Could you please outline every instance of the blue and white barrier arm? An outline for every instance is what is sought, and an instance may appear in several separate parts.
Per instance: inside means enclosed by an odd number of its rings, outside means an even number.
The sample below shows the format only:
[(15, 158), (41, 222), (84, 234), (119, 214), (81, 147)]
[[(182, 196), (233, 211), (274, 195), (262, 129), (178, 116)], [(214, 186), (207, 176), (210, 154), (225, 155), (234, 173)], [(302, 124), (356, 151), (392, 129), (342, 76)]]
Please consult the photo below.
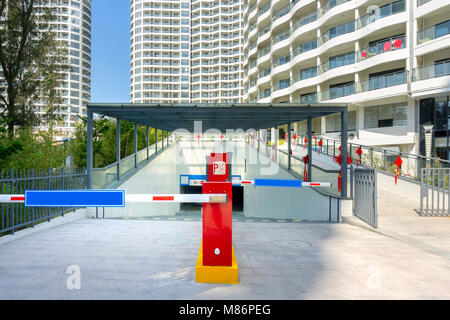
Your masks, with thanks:
[(125, 190), (26, 190), (24, 195), (0, 195), (0, 203), (24, 203), (25, 207), (124, 207), (126, 203), (130, 203), (134, 202), (143, 203), (157, 202), (162, 203), (174, 202), (183, 203), (226, 203), (229, 197), (225, 194), (130, 194), (126, 195)]

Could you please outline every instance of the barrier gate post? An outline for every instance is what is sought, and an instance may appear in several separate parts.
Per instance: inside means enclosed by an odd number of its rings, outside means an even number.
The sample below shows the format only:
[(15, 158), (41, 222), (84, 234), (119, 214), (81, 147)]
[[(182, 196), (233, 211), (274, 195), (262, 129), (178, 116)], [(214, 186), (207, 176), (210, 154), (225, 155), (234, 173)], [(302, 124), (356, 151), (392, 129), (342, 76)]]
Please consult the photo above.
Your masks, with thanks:
[(196, 266), (196, 282), (209, 283), (215, 283), (238, 284), (238, 268), (232, 244), (232, 201), (231, 162), (231, 154), (225, 153), (212, 153), (207, 159), (207, 181), (203, 182), (203, 194), (227, 194), (228, 198), (226, 203), (203, 203), (202, 213), (203, 217), (203, 232), (202, 243)]

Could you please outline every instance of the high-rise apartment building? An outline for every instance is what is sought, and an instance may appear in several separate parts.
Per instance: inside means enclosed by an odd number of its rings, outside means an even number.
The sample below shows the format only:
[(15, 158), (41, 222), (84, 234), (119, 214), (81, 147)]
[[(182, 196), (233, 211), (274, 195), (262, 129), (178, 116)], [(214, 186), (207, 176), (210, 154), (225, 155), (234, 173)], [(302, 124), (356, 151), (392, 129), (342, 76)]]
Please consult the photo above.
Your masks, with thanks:
[(57, 39), (63, 42), (65, 47), (69, 55), (67, 61), (70, 65), (70, 69), (65, 78), (60, 89), (63, 101), (60, 111), (64, 121), (62, 125), (56, 127), (59, 137), (71, 137), (79, 118), (78, 116), (86, 114), (86, 104), (90, 102), (91, 96), (91, 0), (49, 0), (47, 4), (56, 10), (57, 18), (55, 29), (57, 33)]
[(235, 103), (240, 102), (243, 95), (242, 82), (243, 78), (242, 63), (242, 21), (243, 5), (242, 0), (193, 0), (191, 10), (191, 72), (192, 76), (191, 91), (191, 102), (208, 103)]
[(159, 1), (139, 0), (131, 0), (131, 101), (135, 103), (156, 103), (203, 102), (207, 103), (222, 102), (240, 102), (243, 94), (242, 83), (242, 0), (198, 0), (194, 1), (164, 0)]
[[(390, 148), (404, 152), (425, 154), (425, 132), (431, 128), (433, 136), (432, 143), (432, 153), (445, 159), (449, 159), (450, 84), (450, 0), (249, 0), (244, 0), (244, 101), (262, 102), (341, 103), (349, 105), (348, 129), (350, 142)], [(313, 120), (313, 130), (328, 137), (339, 138), (340, 116), (330, 116)], [(296, 131), (306, 132), (306, 123), (293, 124)]]

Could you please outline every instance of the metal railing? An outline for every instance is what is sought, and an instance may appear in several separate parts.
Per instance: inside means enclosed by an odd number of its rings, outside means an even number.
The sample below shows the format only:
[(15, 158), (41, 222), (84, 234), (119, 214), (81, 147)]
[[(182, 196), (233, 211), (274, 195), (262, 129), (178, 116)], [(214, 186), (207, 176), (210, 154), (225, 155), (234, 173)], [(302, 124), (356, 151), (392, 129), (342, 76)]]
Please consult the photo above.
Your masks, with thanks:
[[(371, 168), (375, 168), (379, 171), (392, 175), (395, 175), (397, 168), (394, 163), (398, 156), (401, 156), (403, 163), (399, 171), (399, 177), (410, 181), (419, 182), (420, 178), (420, 173), (422, 168), (450, 168), (450, 161), (436, 158), (417, 155), (400, 152), (353, 143), (350, 140), (347, 145), (349, 155), (353, 160), (354, 165), (358, 162), (359, 157), (356, 151), (361, 147), (362, 153), (360, 165)], [(340, 154), (339, 148), (341, 144), (340, 140), (330, 139), (316, 135), (316, 139), (313, 139), (312, 144), (313, 148), (317, 150), (320, 139), (322, 139), (322, 144), (321, 153), (333, 157)], [(304, 141), (305, 135), (300, 134), (296, 143), (301, 146), (304, 146)]]
[(450, 212), (449, 181), (450, 177), (450, 168), (423, 168), (421, 172), (420, 189), (420, 216), (448, 216)]
[[(58, 169), (37, 170), (33, 169), (25, 170), (19, 170), (13, 169), (1, 173), (0, 180), (0, 194), (24, 194), (26, 190), (30, 190), (51, 189), (55, 190), (74, 189), (87, 189), (87, 173), (86, 169), (68, 169), (62, 168)], [(17, 230), (34, 225), (43, 221), (50, 221), (52, 217), (63, 215), (74, 210), (74, 208), (61, 208), (25, 207), (23, 203), (1, 203), (1, 213), (0, 236), (4, 235), (9, 232), (12, 234)]]
[(450, 75), (450, 60), (434, 64), (416, 68), (413, 71), (413, 81), (418, 81), (441, 77)]

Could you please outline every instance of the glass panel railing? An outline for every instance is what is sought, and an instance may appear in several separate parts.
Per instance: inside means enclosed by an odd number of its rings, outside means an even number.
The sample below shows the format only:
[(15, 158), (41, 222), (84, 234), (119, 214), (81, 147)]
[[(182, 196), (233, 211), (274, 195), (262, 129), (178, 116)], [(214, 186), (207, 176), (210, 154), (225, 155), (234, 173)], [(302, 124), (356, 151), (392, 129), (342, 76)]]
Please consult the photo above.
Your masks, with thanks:
[(441, 77), (450, 75), (450, 60), (442, 62), (438, 63), (437, 63), (423, 67), (421, 67), (414, 69), (413, 81), (419, 81), (424, 80)]
[(133, 153), (132, 155), (120, 160), (120, 175), (122, 176), (128, 173), (135, 168), (135, 158)]
[(284, 32), (275, 36), (272, 41), (272, 45), (273, 45), (281, 41), (288, 39), (291, 33), (290, 30), (288, 30)]
[(269, 3), (268, 3), (262, 7), (258, 10), (258, 16), (260, 16), (269, 10), (271, 6), (271, 2), (269, 0)]
[(389, 52), (401, 49), (406, 48), (406, 38), (403, 36), (391, 39), (385, 41), (381, 41), (373, 44), (365, 48), (357, 53), (357, 61), (359, 62), (365, 60), (383, 53)]
[(431, 1), (432, 0), (417, 0), (417, 7), (421, 6)]
[(289, 5), (281, 9), (274, 13), (272, 17), (272, 21), (274, 21), (285, 15), (289, 13), (291, 9), (291, 5)]
[(407, 77), (408, 71), (401, 71), (403, 72), (398, 72), (384, 75), (380, 76), (372, 77), (370, 79), (358, 82), (358, 92), (364, 92), (400, 85), (407, 83)]
[(419, 32), (418, 33), (417, 39), (418, 45), (422, 44), (449, 34), (450, 32), (450, 20), (448, 20), (441, 23), (435, 25), (431, 27), (425, 29)]
[(320, 97), (321, 95), (321, 101), (324, 101), (336, 99), (342, 97), (351, 95), (355, 93), (356, 86), (355, 83), (350, 83), (352, 84), (347, 84), (331, 88), (328, 90), (321, 92)]
[(349, 0), (330, 0), (322, 6), (319, 10), (320, 17), (326, 13), (331, 9), (339, 5), (351, 1)]
[(326, 72), (329, 70), (337, 68), (348, 65), (354, 64), (355, 62), (355, 53), (351, 53), (349, 54), (341, 55), (339, 56), (330, 58), (328, 61), (318, 66), (318, 73), (321, 74)]
[(93, 188), (96, 189), (100, 189), (104, 188), (114, 181), (118, 180), (117, 179), (117, 168), (116, 163), (115, 163), (103, 168), (97, 168), (93, 169), (92, 173), (93, 179)]

